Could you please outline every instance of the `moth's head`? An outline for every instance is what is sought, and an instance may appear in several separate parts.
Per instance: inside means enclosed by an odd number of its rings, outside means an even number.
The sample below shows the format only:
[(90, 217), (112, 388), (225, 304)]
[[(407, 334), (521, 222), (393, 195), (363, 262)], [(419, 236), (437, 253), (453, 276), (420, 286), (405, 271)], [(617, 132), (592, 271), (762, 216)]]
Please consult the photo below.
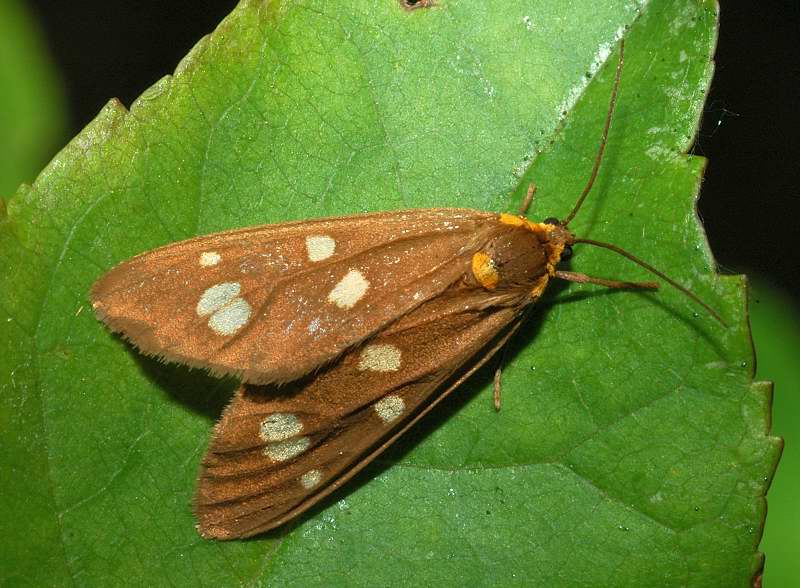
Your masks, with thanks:
[(565, 225), (562, 221), (554, 217), (550, 217), (545, 219), (542, 223), (535, 223), (534, 225), (547, 236), (548, 242), (550, 246), (550, 253), (551, 261), (556, 265), (562, 261), (567, 261), (572, 257), (573, 253), (572, 246), (575, 242), (575, 236)]

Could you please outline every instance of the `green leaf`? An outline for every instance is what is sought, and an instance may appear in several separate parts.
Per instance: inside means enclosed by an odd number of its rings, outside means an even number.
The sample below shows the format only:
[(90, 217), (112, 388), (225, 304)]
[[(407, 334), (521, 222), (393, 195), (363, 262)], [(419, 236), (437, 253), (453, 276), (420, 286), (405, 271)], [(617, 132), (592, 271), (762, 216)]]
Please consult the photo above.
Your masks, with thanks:
[(22, 4), (14, 0), (4, 0), (0, 5), (0, 108), (0, 186), (0, 197), (11, 195), (22, 181), (31, 181), (64, 135), (65, 118), (60, 90), (38, 33)]
[(795, 357), (800, 346), (800, 318), (792, 301), (763, 281), (756, 280), (753, 285), (749, 306), (754, 340), (758, 350), (757, 377), (771, 380), (775, 382), (774, 432), (785, 438), (786, 449), (781, 460), (781, 467), (771, 487), (769, 498), (770, 518), (765, 530), (763, 546), (768, 562), (764, 576), (765, 586), (792, 586), (800, 575), (800, 563), (797, 558), (797, 547), (800, 536), (800, 506), (797, 499), (797, 489), (800, 478), (800, 451), (796, 450), (800, 443), (800, 398), (796, 392), (800, 387), (800, 368)]
[[(2, 580), (20, 585), (63, 584), (353, 585), (748, 586), (762, 564), (757, 549), (765, 512), (764, 495), (779, 453), (779, 442), (768, 436), (769, 396), (766, 386), (754, 384), (741, 278), (719, 278), (692, 208), (704, 162), (688, 155), (712, 69), (717, 7), (713, 1), (437, 2), (433, 8), (408, 11), (394, 0), (349, 3), (245, 1), (182, 61), (175, 75), (160, 81), (127, 110), (112, 101), (37, 179), (12, 199), (1, 238), (4, 290), (2, 329), (4, 478), (0, 504), (13, 515)], [(158, 245), (199, 234), (266, 222), (414, 206), (460, 206), (514, 211), (530, 180), (540, 186), (532, 216), (566, 215), (587, 179), (607, 108), (618, 37), (625, 32), (626, 64), (609, 146), (596, 187), (572, 227), (582, 236), (615, 242), (670, 273), (718, 309), (731, 325), (726, 330), (671, 288), (654, 293), (605, 292), (594, 287), (555, 286), (511, 348), (504, 374), (503, 409), (498, 415), (491, 406), (491, 370), (483, 370), (431, 418), (347, 487), (291, 526), (253, 541), (215, 543), (198, 538), (189, 508), (197, 471), (212, 425), (233, 385), (140, 357), (93, 319), (86, 295), (93, 281), (117, 262)], [(611, 277), (648, 279), (640, 269), (608, 251), (578, 246), (573, 269)]]

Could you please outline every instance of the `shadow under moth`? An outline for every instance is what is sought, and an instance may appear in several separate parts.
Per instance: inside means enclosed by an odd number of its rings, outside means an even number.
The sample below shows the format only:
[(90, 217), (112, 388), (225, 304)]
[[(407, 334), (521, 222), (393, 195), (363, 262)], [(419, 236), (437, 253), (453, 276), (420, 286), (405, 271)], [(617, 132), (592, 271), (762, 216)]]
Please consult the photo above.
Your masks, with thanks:
[[(258, 226), (189, 239), (139, 255), (113, 268), (93, 285), (91, 297), (96, 316), (146, 354), (242, 379), (242, 384), (216, 426), (202, 465), (195, 502), (199, 533), (206, 538), (231, 539), (253, 536), (286, 523), (347, 482), (501, 349), (521, 325), (527, 311), (540, 297), (552, 278), (617, 288), (657, 288), (655, 283), (608, 280), (557, 269), (576, 243), (592, 244), (620, 253), (672, 284), (717, 315), (691, 293), (639, 259), (613, 245), (575, 237), (567, 228), (590, 190), (599, 169), (616, 100), (623, 58), (623, 45), (599, 149), (589, 181), (568, 217), (534, 223), (523, 216), (535, 193), (532, 186), (518, 215), (443, 208), (397, 211)], [(500, 369), (495, 378), (495, 405), (500, 408)]]

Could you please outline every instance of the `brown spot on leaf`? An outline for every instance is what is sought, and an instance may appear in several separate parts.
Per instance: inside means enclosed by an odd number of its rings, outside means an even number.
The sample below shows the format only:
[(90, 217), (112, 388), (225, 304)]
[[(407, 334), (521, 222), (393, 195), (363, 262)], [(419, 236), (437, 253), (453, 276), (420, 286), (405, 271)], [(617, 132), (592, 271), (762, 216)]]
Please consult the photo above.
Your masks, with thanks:
[(421, 8), (428, 8), (434, 6), (434, 0), (399, 0), (402, 7), (409, 11), (414, 10)]

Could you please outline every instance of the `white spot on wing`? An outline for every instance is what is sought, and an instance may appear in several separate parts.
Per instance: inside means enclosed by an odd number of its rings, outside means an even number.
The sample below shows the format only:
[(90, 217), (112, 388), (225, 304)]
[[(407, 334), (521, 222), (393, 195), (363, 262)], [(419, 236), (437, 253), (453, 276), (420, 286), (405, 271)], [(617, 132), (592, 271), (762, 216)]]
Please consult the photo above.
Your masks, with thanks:
[(241, 290), (241, 285), (237, 282), (227, 282), (218, 284), (207, 289), (201, 296), (196, 308), (197, 315), (202, 317), (212, 314), (235, 299), (239, 294)]
[(264, 454), (274, 461), (286, 461), (293, 458), (302, 453), (310, 446), (310, 439), (306, 436), (280, 442), (268, 444), (264, 449)]
[(401, 397), (396, 395), (388, 395), (376, 403), (374, 408), (379, 417), (387, 424), (392, 422), (399, 418), (405, 410), (405, 403)]
[(328, 296), (328, 301), (334, 303), (339, 307), (345, 309), (350, 309), (364, 296), (370, 284), (359, 270), (351, 269), (333, 289)]
[(207, 267), (216, 266), (221, 260), (220, 254), (215, 251), (210, 251), (201, 253), (199, 262), (202, 267)]
[(313, 469), (302, 475), (300, 479), (301, 485), (306, 489), (310, 489), (316, 486), (320, 483), (322, 476), (321, 470)]
[(249, 321), (252, 311), (250, 304), (239, 296), (241, 285), (237, 282), (224, 282), (208, 288), (201, 296), (196, 307), (197, 316), (204, 317), (211, 315), (208, 321), (208, 326), (218, 334), (228, 336), (233, 334)]
[(334, 239), (325, 235), (315, 235), (306, 238), (306, 247), (309, 260), (313, 262), (321, 261), (330, 257), (334, 254), (336, 243)]
[(266, 442), (272, 442), (283, 441), (295, 436), (301, 432), (304, 427), (296, 415), (289, 413), (273, 413), (265, 418), (261, 423), (259, 434), (262, 440)]
[(242, 298), (236, 298), (236, 299), (212, 315), (208, 322), (208, 326), (218, 334), (228, 336), (232, 335), (248, 322), (252, 310), (248, 302)]
[(396, 346), (385, 344), (367, 345), (361, 352), (358, 369), (362, 371), (368, 370), (382, 372), (397, 371), (401, 365), (401, 351)]

